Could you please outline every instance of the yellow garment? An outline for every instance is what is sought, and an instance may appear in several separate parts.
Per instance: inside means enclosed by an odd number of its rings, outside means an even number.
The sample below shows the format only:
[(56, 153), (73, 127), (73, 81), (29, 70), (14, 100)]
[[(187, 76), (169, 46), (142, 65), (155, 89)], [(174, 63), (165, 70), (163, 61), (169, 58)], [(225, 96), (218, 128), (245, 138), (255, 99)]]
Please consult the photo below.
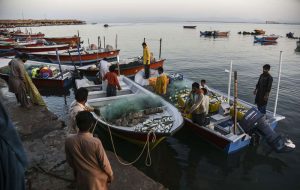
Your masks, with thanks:
[(36, 78), (37, 76), (37, 72), (39, 69), (40, 68), (35, 68), (31, 70), (32, 78)]
[(26, 90), (33, 104), (44, 106), (46, 105), (42, 97), (36, 87), (33, 83), (27, 72), (25, 72), (25, 80)]
[(147, 46), (144, 48), (143, 49), (143, 63), (146, 64), (150, 64), (150, 52)]
[(155, 88), (155, 92), (160, 95), (162, 95), (166, 94), (167, 87), (168, 83), (168, 76), (167, 78), (166, 74), (161, 74), (161, 75), (157, 77)]

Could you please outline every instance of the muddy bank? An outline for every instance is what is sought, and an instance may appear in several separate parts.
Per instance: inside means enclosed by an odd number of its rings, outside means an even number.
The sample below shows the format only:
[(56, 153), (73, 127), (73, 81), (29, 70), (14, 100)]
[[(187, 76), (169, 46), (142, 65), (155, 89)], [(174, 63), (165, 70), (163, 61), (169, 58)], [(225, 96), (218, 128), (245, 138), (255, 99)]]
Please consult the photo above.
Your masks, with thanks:
[[(49, 189), (53, 190), (64, 189), (74, 189), (73, 180), (74, 180), (72, 170), (66, 162), (64, 151), (64, 140), (66, 136), (66, 130), (67, 128), (65, 122), (58, 119), (58, 117), (43, 107), (38, 106), (34, 106), (29, 110), (18, 106), (14, 94), (8, 92), (6, 85), (0, 80), (0, 100), (5, 107), (13, 122), (21, 138), (30, 163), (26, 173), (26, 180), (28, 189)], [(107, 151), (108, 156), (114, 172), (115, 178), (110, 187), (111, 190), (124, 189), (133, 190), (137, 189), (148, 190), (165, 189), (162, 185), (154, 181), (132, 166), (124, 166), (120, 164), (115, 157), (113, 152)]]

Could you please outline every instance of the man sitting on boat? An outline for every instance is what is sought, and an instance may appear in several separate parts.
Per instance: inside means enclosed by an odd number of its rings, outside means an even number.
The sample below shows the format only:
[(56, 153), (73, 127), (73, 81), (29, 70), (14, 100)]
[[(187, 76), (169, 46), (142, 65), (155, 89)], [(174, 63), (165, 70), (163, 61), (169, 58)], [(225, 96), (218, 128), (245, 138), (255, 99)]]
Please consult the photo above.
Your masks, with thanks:
[(205, 119), (208, 112), (208, 108), (209, 102), (208, 103), (206, 102), (210, 100), (204, 96), (204, 91), (208, 92), (204, 88), (200, 89), (200, 87), (199, 83), (195, 82), (192, 85), (192, 90), (189, 95), (185, 105), (184, 107), (185, 109), (188, 108), (187, 114), (192, 114), (192, 121), (202, 126), (206, 124)]
[(202, 79), (200, 83), (200, 88), (205, 88), (207, 91), (208, 94), (210, 91), (209, 87), (206, 85), (206, 80), (204, 79)]
[(267, 143), (277, 152), (286, 152), (293, 151), (296, 147), (290, 139), (284, 138), (273, 130), (269, 123), (266, 120), (266, 119), (265, 115), (258, 110), (259, 109), (253, 107), (245, 114), (243, 118), (239, 123), (239, 124), (243, 129), (245, 132), (251, 136), (253, 136), (253, 134), (259, 134), (266, 138)]
[(168, 77), (167, 76), (164, 72), (164, 71), (163, 67), (159, 67), (158, 70), (159, 75), (156, 80), (155, 89), (155, 93), (159, 94), (160, 95), (165, 95), (167, 90), (168, 81)]
[(105, 74), (104, 78), (103, 79), (104, 81), (107, 80), (106, 96), (108, 97), (112, 96), (116, 96), (116, 89), (121, 90), (121, 87), (118, 80), (117, 75), (115, 72), (115, 65), (111, 65), (109, 68), (109, 72)]

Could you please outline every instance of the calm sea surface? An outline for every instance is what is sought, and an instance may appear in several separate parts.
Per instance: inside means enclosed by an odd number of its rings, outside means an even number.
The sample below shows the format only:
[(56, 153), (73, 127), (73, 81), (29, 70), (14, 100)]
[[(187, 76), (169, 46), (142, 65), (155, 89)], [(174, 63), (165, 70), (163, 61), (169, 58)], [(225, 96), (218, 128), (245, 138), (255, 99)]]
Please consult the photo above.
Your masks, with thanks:
[[(125, 58), (142, 55), (141, 43), (145, 37), (154, 56), (158, 57), (159, 51), (159, 39), (162, 38), (162, 58), (166, 58), (164, 69), (168, 72), (180, 72), (186, 77), (196, 81), (206, 79), (209, 86), (227, 92), (228, 75), (223, 71), (229, 68), (230, 61), (233, 60), (233, 69), (238, 71), (238, 94), (239, 98), (253, 103), (254, 99), (252, 93), (264, 64), (271, 64), (271, 73), (274, 79), (271, 95), (268, 106), (269, 110), (273, 111), (278, 76), (279, 60), (279, 52), (283, 50), (283, 64), (278, 106), (278, 113), (283, 115), (287, 118), (280, 122), (277, 132), (287, 134), (296, 144), (297, 148), (294, 152), (285, 154), (267, 153), (264, 146), (252, 147), (228, 156), (186, 129), (180, 131), (173, 137), (168, 138), (152, 151), (152, 166), (146, 167), (143, 160), (135, 165), (153, 179), (160, 182), (170, 189), (264, 189), (300, 189), (300, 98), (300, 54), (294, 52), (296, 45), (296, 40), (284, 38), (287, 32), (294, 32), (296, 36), (300, 36), (300, 25), (283, 25), (212, 23), (116, 23), (105, 29), (102, 24), (73, 26), (53, 26), (32, 28), (33, 32), (43, 31), (47, 36), (66, 36), (75, 35), (79, 31), (85, 45), (89, 42), (97, 44), (97, 37), (101, 36), (102, 45), (105, 37), (106, 44), (115, 45), (115, 36), (118, 35), (118, 47), (121, 51), (120, 58)], [(72, 88), (66, 98), (52, 96), (44, 97), (50, 109), (64, 120), (67, 114), (68, 107), (74, 98)], [(268, 34), (280, 35), (277, 45), (262, 45), (253, 43), (253, 36), (238, 35), (237, 31), (251, 31), (257, 28), (265, 29)], [(140, 148), (119, 139), (116, 143), (118, 153), (126, 160), (131, 161), (138, 155)], [(226, 38), (206, 38), (198, 36), (200, 31), (211, 30), (230, 31), (230, 36)], [(183, 29), (182, 25), (196, 25), (198, 29)], [(103, 137), (106, 147), (111, 148), (105, 137)]]

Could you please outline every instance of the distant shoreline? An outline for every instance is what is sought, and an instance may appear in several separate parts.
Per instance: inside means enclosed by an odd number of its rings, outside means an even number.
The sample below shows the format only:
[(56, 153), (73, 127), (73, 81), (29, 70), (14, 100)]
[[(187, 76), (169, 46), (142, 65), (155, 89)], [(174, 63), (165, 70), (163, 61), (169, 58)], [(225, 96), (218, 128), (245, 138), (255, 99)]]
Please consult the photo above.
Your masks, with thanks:
[(10, 19), (5, 19), (7, 20), (0, 20), (0, 28), (5, 28), (24, 27), (32, 27), (43, 26), (62, 25), (79, 25), (86, 24), (86, 21), (84, 21), (73, 19), (27, 19), (23, 20), (23, 19), (14, 20)]

